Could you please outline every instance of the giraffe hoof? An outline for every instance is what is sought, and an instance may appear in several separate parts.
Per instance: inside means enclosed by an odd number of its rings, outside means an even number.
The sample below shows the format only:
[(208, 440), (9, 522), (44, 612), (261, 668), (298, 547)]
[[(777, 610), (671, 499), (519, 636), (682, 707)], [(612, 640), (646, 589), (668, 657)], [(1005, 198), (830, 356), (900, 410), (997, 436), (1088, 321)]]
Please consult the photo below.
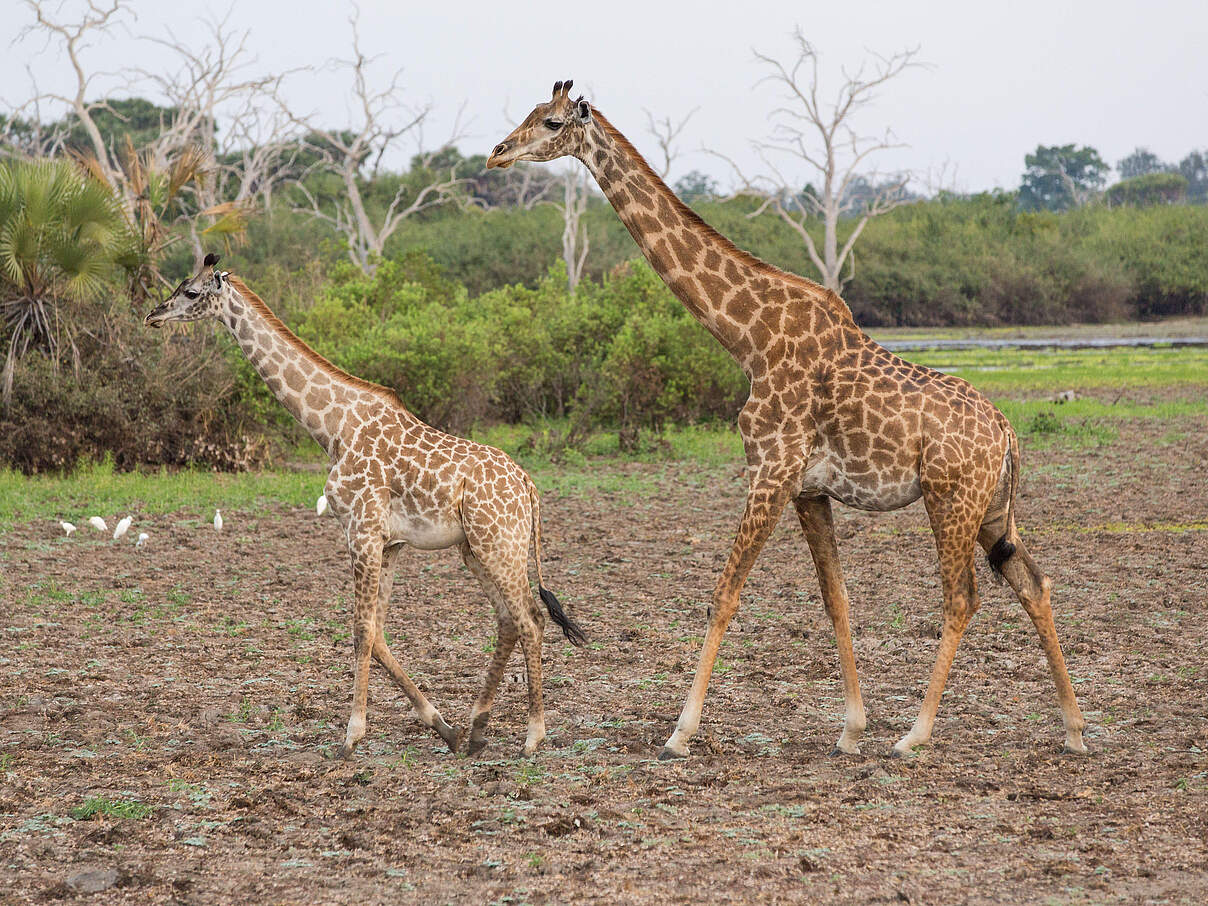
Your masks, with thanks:
[(911, 749), (904, 750), (894, 747), (890, 749), (889, 757), (896, 759), (910, 759), (915, 757), (915, 752)]
[(660, 761), (665, 761), (685, 759), (687, 757), (687, 753), (678, 753), (665, 745), (660, 751), (656, 759)]
[(441, 719), (434, 724), (433, 728), (446, 744), (452, 753), (456, 754), (459, 744), (462, 732), (459, 728), (451, 726)]
[(466, 746), (464, 754), (468, 757), (473, 757), (485, 749), (488, 741), (484, 738), (471, 738)]
[(341, 745), (336, 756), (342, 760), (350, 760), (355, 749), (355, 745), (350, 745), (346, 743)]
[(1062, 754), (1066, 755), (1081, 756), (1085, 756), (1089, 754), (1089, 749), (1084, 745), (1080, 748), (1075, 748), (1065, 743), (1062, 748)]
[(858, 756), (861, 754), (858, 748), (853, 751), (846, 751), (836, 744), (832, 749), (829, 754), (830, 757)]

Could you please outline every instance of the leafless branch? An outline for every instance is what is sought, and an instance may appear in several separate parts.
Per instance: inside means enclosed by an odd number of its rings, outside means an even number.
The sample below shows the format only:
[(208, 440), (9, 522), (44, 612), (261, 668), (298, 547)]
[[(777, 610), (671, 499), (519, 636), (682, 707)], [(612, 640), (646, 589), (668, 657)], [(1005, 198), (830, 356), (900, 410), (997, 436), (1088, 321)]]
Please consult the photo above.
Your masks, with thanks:
[(645, 110), (648, 124), (647, 129), (654, 137), (659, 148), (663, 161), (657, 171), (659, 176), (665, 181), (668, 177), (674, 160), (680, 155), (676, 146), (677, 140), (690, 119), (700, 109), (697, 107), (688, 112), (678, 123), (673, 121), (669, 115), (657, 120), (649, 110)]
[[(755, 52), (756, 59), (770, 71), (756, 84), (769, 84), (780, 90), (781, 102), (771, 113), (774, 123), (769, 139), (753, 143), (768, 172), (753, 180), (742, 177), (745, 193), (759, 195), (764, 200), (751, 217), (772, 210), (799, 235), (825, 286), (838, 291), (844, 286), (843, 267), (868, 220), (904, 203), (907, 175), (897, 175), (883, 182), (869, 181), (865, 168), (870, 156), (902, 146), (887, 129), (879, 138), (857, 133), (852, 120), (876, 95), (879, 88), (908, 69), (919, 65), (916, 47), (888, 56), (876, 56), (853, 71), (841, 69), (842, 80), (830, 103), (824, 101), (819, 76), (819, 54), (798, 28), (794, 33), (795, 57), (787, 64), (770, 55)], [(789, 179), (773, 159), (784, 159), (813, 173), (818, 185), (804, 178)], [(856, 220), (842, 246), (838, 243), (839, 222), (844, 215), (854, 215)], [(816, 243), (806, 224), (814, 217), (821, 221), (822, 242)], [(858, 197), (853, 190), (857, 184), (873, 187)]]
[[(279, 99), (280, 113), (305, 133), (307, 149), (316, 155), (318, 161), (296, 182), (306, 204), (297, 208), (331, 225), (347, 240), (350, 259), (367, 273), (371, 273), (387, 242), (406, 219), (419, 212), (452, 201), (456, 190), (467, 181), (458, 172), (458, 164), (436, 167), (437, 158), (463, 136), (462, 115), (458, 114), (449, 138), (433, 151), (424, 149), (423, 128), (431, 110), (430, 104), (411, 106), (403, 102), (402, 69), (395, 71), (382, 89), (373, 88), (369, 72), (374, 60), (366, 56), (360, 46), (359, 17), (356, 12), (350, 17), (353, 57), (348, 60), (332, 60), (329, 67), (350, 73), (354, 126), (341, 130), (318, 126), (311, 117), (298, 115)], [(365, 202), (364, 186), (381, 176), (383, 159), (405, 138), (415, 142), (417, 163), (421, 169), (433, 171), (432, 180), (417, 188), (410, 179), (403, 178), (382, 215), (372, 216)], [(344, 197), (322, 202), (303, 183), (307, 174), (326, 171), (340, 178)]]

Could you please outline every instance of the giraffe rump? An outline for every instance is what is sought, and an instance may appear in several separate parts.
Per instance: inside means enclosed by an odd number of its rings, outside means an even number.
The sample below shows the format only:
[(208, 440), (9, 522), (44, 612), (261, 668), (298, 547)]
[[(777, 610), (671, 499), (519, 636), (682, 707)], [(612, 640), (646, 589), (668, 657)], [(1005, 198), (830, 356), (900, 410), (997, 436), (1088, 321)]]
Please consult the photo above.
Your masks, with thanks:
[(551, 618), (562, 630), (566, 638), (572, 645), (581, 646), (586, 642), (586, 634), (566, 613), (558, 599), (550, 590), (539, 584), (538, 588), (540, 598), (545, 605)]

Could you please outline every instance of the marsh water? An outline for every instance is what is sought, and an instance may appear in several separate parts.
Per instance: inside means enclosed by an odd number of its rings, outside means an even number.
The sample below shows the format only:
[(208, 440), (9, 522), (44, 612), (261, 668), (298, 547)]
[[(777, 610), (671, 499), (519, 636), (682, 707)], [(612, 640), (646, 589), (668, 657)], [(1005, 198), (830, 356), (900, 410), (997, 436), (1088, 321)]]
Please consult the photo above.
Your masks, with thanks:
[(885, 348), (895, 352), (931, 349), (947, 349), (954, 350), (977, 349), (1021, 348), (1088, 349), (1125, 347), (1134, 348), (1158, 348), (1203, 347), (1208, 346), (1208, 336), (1190, 337), (1110, 337), (1088, 338), (976, 338), (972, 337), (956, 338), (907, 338), (889, 339), (878, 341)]

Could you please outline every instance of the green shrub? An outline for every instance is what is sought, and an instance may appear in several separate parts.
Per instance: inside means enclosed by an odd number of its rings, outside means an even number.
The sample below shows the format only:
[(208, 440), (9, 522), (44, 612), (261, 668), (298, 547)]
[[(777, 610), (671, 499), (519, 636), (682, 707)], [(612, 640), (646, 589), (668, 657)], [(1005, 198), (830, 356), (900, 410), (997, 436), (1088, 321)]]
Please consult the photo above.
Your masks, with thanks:
[(186, 330), (150, 331), (136, 316), (115, 306), (106, 331), (76, 342), (77, 368), (61, 365), (42, 353), (30, 353), (16, 366), (11, 407), (0, 413), (0, 461), (27, 473), (67, 470), (81, 462), (111, 457), (119, 469), (127, 470), (142, 464), (201, 465), (230, 470), (247, 468), (265, 460), (271, 444), (254, 410), (240, 393), (236, 377), (214, 334), (207, 324)]

